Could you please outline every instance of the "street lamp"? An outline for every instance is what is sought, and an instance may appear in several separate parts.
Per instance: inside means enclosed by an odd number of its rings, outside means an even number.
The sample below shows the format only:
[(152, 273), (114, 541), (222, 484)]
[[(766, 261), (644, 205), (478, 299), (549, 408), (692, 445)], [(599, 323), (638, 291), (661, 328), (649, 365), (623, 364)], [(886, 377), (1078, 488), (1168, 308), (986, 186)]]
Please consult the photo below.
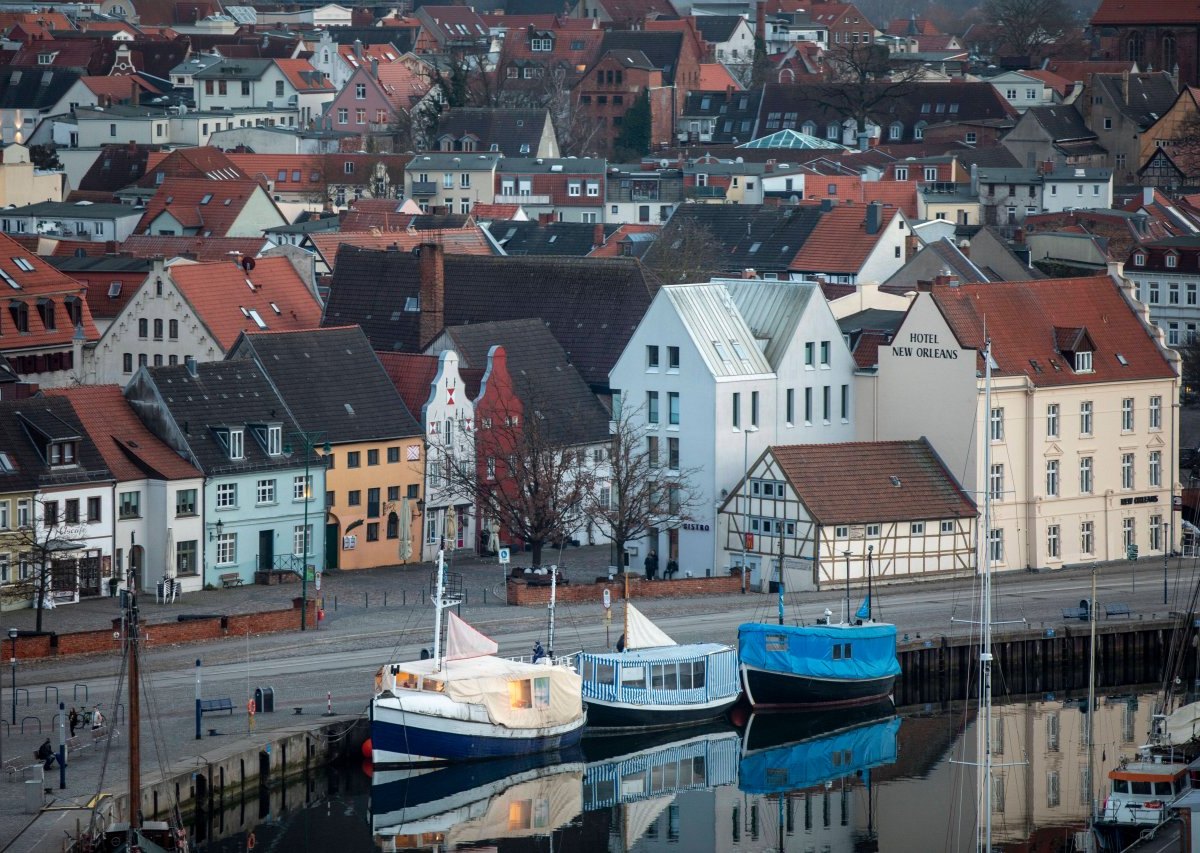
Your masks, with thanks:
[(750, 499), (748, 459), (748, 440), (750, 433), (757, 432), (758, 428), (754, 425), (749, 425), (744, 429), (743, 482), (744, 497), (743, 512), (743, 518), (741, 574), (741, 593), (746, 594), (747, 578), (747, 558), (749, 528), (749, 503)]
[[(313, 449), (324, 435), (324, 431), (297, 431), (291, 434), (303, 444), (305, 455), (305, 470), (303, 484), (303, 494), (304, 506), (302, 534), (303, 545), (301, 559), (302, 598), (301, 611), (301, 631), (307, 631), (307, 560), (311, 548), (309, 522), (309, 507), (312, 497), (310, 473)], [(322, 448), (326, 458), (331, 453), (331, 444), (326, 440)], [(284, 450), (289, 454), (293, 451), (290, 445)]]
[(17, 659), (16, 654), (16, 642), (18, 635), (18, 629), (11, 626), (8, 630), (8, 635), (11, 641), (12, 648), (10, 661), (11, 663), (12, 685), (11, 724), (16, 725), (17, 703), (16, 672)]

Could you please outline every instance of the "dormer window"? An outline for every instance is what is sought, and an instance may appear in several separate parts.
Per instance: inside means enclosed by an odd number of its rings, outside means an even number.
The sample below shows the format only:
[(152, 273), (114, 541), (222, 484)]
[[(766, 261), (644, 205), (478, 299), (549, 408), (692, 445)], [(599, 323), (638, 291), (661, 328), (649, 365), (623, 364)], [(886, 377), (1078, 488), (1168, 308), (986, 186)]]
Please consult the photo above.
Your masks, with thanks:
[(1090, 373), (1093, 369), (1093, 353), (1090, 351), (1082, 351), (1074, 353), (1074, 368), (1076, 373)]
[(1135, 266), (1141, 267), (1145, 265), (1146, 261), (1146, 255), (1141, 252), (1136, 252), (1133, 257), (1133, 262)]
[(549, 52), (553, 50), (553, 40), (549, 38), (533, 38), (531, 41), (531, 51), (536, 52)]
[(1178, 256), (1174, 254), (1166, 254), (1165, 259), (1166, 267), (1171, 268), (1176, 268), (1178, 264)]
[[(1068, 364), (1072, 366), (1076, 373), (1089, 373), (1093, 371), (1093, 355), (1095, 346), (1086, 329), (1082, 327), (1054, 327), (1056, 347)], [(1052, 359), (1051, 364), (1056, 364)]]
[(48, 457), (50, 466), (67, 466), (76, 464), (77, 456), (77, 441), (71, 440), (64, 441), (54, 441), (50, 443)]
[(228, 431), (228, 444), (229, 456), (231, 460), (240, 460), (244, 459), (244, 430), (241, 428), (233, 428)]
[(282, 429), (280, 425), (269, 425), (267, 429), (267, 452), (269, 456), (279, 456), (282, 452)]

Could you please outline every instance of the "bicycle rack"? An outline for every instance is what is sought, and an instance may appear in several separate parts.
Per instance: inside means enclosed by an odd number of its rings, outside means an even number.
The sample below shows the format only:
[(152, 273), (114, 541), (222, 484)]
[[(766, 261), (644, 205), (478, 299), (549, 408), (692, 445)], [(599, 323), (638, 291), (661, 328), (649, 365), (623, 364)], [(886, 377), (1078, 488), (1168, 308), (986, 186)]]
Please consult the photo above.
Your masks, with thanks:
[(37, 730), (38, 734), (42, 734), (42, 724), (40, 718), (33, 716), (24, 716), (21, 721), (21, 734), (25, 735), (25, 725), (27, 721), (31, 720), (37, 723), (38, 728)]
[(125, 721), (125, 706), (121, 703), (117, 703), (114, 708), (114, 723), (120, 723)]
[(49, 701), (49, 692), (53, 689), (55, 696), (54, 701), (57, 705), (60, 701), (59, 694), (59, 690), (58, 686), (48, 685), (44, 687), (44, 697), (43, 701), (45, 702)]
[(83, 687), (85, 697), (84, 701), (89, 702), (88, 693), (88, 685), (84, 683), (77, 683), (73, 685), (73, 701), (78, 701), (78, 692), (79, 688)]
[(30, 704), (29, 693), (28, 689), (24, 688), (15, 688), (15, 692), (19, 695), (24, 693), (25, 699), (25, 703), (27, 706)]

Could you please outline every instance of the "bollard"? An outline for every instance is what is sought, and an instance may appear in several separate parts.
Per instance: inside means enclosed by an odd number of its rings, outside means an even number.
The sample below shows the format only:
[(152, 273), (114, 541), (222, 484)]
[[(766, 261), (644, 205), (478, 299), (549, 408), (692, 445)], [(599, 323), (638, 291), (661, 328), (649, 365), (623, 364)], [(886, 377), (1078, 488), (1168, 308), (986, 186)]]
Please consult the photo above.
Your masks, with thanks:
[(406, 598), (406, 590), (402, 590), (402, 605), (406, 606), (407, 603)]
[(386, 609), (387, 605), (387, 591), (385, 590), (383, 594), (383, 605)]
[(332, 707), (331, 692), (327, 692), (327, 710), (324, 716), (333, 716), (334, 714)]
[(367, 593), (364, 593), (364, 606), (365, 608), (369, 608), (369, 592), (365, 592)]
[(336, 595), (334, 597), (334, 608), (335, 612), (337, 611), (338, 607), (338, 599)]

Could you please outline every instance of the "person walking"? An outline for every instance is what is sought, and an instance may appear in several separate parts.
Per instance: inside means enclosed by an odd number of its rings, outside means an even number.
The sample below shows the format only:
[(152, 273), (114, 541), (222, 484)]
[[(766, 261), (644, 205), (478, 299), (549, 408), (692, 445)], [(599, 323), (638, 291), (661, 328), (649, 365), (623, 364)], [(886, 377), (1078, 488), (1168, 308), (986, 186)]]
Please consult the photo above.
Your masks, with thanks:
[(91, 729), (94, 731), (102, 727), (104, 723), (104, 718), (99, 705), (94, 707), (91, 716)]
[(71, 737), (75, 737), (76, 730), (80, 723), (80, 716), (76, 708), (72, 707), (68, 716), (68, 723)]
[(658, 557), (656, 551), (651, 548), (646, 557), (644, 563), (645, 576), (648, 581), (655, 579), (658, 569)]

